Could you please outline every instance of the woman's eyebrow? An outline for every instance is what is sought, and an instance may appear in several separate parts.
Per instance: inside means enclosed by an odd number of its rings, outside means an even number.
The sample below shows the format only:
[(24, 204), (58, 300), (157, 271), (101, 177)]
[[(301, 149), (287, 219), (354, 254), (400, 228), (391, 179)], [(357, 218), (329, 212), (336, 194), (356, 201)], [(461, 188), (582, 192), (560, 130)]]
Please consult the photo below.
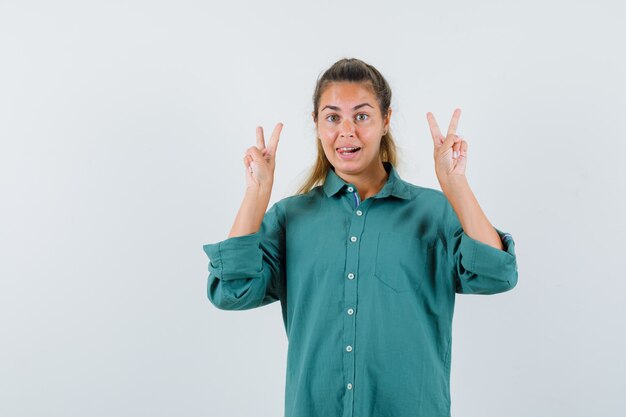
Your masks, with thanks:
[[(328, 108), (332, 110), (339, 111), (340, 109), (339, 107), (330, 105), (326, 105), (321, 111), (326, 110), (324, 109)], [(363, 103), (353, 107), (352, 111), (353, 110), (356, 110), (364, 106), (369, 106), (373, 108), (369, 103)]]

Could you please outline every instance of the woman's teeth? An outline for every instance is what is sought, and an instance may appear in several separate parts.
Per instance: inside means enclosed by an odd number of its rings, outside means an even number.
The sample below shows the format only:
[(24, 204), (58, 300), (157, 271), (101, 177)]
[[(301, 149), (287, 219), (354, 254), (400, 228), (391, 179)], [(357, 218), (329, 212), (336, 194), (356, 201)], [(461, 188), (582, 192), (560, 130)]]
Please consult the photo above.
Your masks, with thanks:
[(347, 147), (342, 147), (337, 149), (341, 153), (351, 153), (355, 152), (361, 148), (359, 147), (355, 147), (351, 148)]

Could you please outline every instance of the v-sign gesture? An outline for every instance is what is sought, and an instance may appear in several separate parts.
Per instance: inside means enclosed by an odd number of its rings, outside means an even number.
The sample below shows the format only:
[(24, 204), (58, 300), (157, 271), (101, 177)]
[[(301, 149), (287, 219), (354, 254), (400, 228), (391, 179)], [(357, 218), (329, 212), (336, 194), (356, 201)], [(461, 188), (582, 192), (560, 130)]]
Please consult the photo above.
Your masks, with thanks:
[(247, 149), (244, 155), (244, 164), (246, 168), (246, 182), (247, 188), (256, 187), (271, 191), (273, 184), (275, 165), (275, 157), (280, 135), (283, 125), (282, 123), (278, 123), (274, 129), (268, 145), (266, 147), (262, 126), (256, 127), (256, 145)]
[(461, 137), (456, 134), (461, 109), (457, 108), (454, 112), (445, 138), (441, 133), (433, 114), (428, 111), (427, 116), (434, 145), (435, 169), (442, 191), (450, 203), (458, 217), (464, 232), (469, 236), (474, 239), (498, 249), (503, 250), (503, 244), (500, 237), (485, 215), (471, 189), (465, 175), (467, 160), (467, 142)]
[(246, 174), (246, 189), (244, 197), (228, 237), (236, 237), (258, 232), (262, 224), (269, 202), (273, 186), (274, 177), (276, 152), (283, 123), (277, 123), (272, 133), (271, 139), (266, 147), (262, 126), (256, 126), (256, 146), (252, 146), (245, 150), (243, 158)]
[(456, 134), (458, 123), (461, 113), (461, 109), (457, 108), (454, 112), (445, 138), (441, 133), (434, 116), (431, 112), (426, 113), (434, 145), (435, 170), (440, 183), (448, 181), (454, 176), (464, 176), (467, 162), (467, 142), (461, 137)]

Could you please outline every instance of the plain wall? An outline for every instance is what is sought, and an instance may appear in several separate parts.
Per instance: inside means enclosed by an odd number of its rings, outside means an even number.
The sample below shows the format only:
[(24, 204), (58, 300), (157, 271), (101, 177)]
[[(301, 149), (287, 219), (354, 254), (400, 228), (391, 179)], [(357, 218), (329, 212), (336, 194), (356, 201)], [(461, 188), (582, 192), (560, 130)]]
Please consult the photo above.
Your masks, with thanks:
[(467, 179), (491, 224), (514, 236), (520, 281), (513, 291), (491, 296), (458, 296), (454, 317), (452, 363), (452, 415), (456, 417), (576, 417), (625, 415), (626, 371), (624, 241), (625, 68), (623, 6), (603, 0), (581, 4), (563, 1), (383, 2), (360, 1), (266, 2), (135, 1), (57, 2), (4, 0), (0, 6), (0, 413), (4, 417), (43, 416), (281, 416), (283, 408), (287, 343), (279, 303), (241, 312), (220, 311), (206, 299), (207, 259), (201, 245), (226, 239), (244, 193), (245, 175), (242, 159), (245, 149), (255, 144), (255, 126), (262, 125), (268, 138), (276, 122), (284, 123), (277, 155), (276, 179), (271, 203), (294, 193), (315, 158), (315, 137), (311, 100), (317, 76), (339, 58), (356, 56), (378, 67), (393, 88), (391, 127), (401, 151), (400, 175), (414, 184), (438, 189), (426, 112), (431, 111), (445, 130), (455, 107), (463, 108), (458, 131), (469, 142)]

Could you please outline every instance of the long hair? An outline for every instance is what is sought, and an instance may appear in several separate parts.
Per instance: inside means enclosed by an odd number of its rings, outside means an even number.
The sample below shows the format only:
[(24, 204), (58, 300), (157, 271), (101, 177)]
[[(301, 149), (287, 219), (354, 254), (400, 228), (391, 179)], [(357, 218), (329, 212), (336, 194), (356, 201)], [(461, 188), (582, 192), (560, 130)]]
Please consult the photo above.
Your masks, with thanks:
[[(335, 82), (357, 82), (362, 83), (372, 90), (378, 102), (383, 119), (390, 108), (392, 94), (389, 84), (376, 68), (356, 58), (345, 58), (336, 62), (318, 78), (313, 96), (313, 109), (314, 122), (317, 123), (321, 96), (329, 84)], [(303, 184), (298, 189), (296, 194), (305, 194), (324, 181), (328, 172), (332, 167), (325, 154), (320, 140), (316, 140), (317, 144), (317, 155), (316, 160)], [(383, 162), (387, 161), (396, 167), (397, 161), (397, 148), (389, 128), (381, 139), (379, 155)]]

